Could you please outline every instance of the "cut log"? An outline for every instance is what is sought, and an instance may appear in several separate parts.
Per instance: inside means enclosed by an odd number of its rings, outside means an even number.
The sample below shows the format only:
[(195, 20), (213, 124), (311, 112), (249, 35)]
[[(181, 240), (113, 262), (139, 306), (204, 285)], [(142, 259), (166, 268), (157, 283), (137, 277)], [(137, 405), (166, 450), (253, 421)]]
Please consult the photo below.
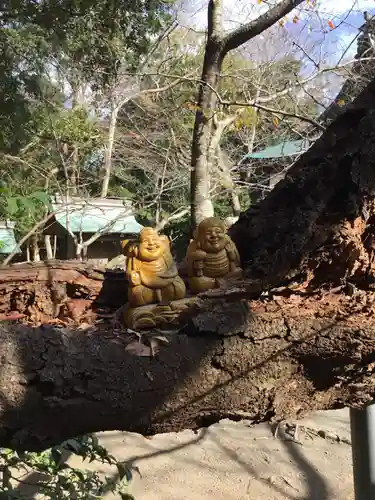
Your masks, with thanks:
[(87, 310), (94, 302), (108, 307), (117, 308), (126, 301), (126, 283), (124, 273), (111, 271), (107, 272), (97, 269), (90, 265), (77, 261), (60, 261), (56, 260), (36, 263), (22, 263), (0, 268), (0, 317), (4, 318), (7, 314), (16, 312), (35, 322), (43, 321), (55, 318), (64, 313), (68, 313), (74, 301), (85, 301)]
[(368, 402), (375, 389), (375, 331), (372, 309), (375, 294), (365, 294), (367, 306), (344, 295), (328, 295), (313, 298), (294, 296), (248, 302), (231, 302), (221, 299), (203, 301), (199, 313), (192, 321), (186, 333), (151, 333), (140, 336), (99, 329), (82, 332), (48, 326), (32, 329), (21, 325), (0, 327), (0, 347), (2, 351), (0, 445), (20, 449), (38, 450), (59, 442), (66, 438), (93, 431), (116, 429), (139, 432), (145, 435), (206, 426), (222, 418), (266, 420), (300, 416), (311, 410), (362, 405)]

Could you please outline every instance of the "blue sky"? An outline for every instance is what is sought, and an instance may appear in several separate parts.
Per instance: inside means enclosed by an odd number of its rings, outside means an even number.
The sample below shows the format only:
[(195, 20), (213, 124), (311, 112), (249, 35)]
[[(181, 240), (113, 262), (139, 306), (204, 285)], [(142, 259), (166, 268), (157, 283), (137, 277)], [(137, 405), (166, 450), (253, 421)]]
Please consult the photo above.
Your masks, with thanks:
[[(350, 66), (346, 66), (348, 73), (343, 77), (339, 77), (336, 72), (329, 72), (319, 76), (318, 66), (328, 68), (353, 60), (357, 48), (356, 37), (359, 33), (359, 27), (364, 24), (363, 12), (366, 11), (375, 16), (375, 0), (306, 0), (301, 6), (290, 13), (286, 19), (283, 28), (278, 25), (252, 40), (242, 49), (250, 59), (259, 61), (271, 61), (289, 54), (293, 53), (295, 57), (303, 61), (302, 74), (304, 78), (311, 77), (315, 74), (319, 77), (311, 81), (309, 89), (317, 89), (320, 93), (319, 101), (328, 103), (335, 97), (345, 78), (349, 76)], [(279, 0), (222, 0), (224, 13), (224, 29), (231, 30), (257, 17), (271, 6), (277, 4)], [(181, 0), (181, 5), (179, 19), (182, 25), (201, 31), (205, 31), (207, 26), (207, 8), (208, 0)], [(293, 22), (294, 16), (298, 16), (298, 22)]]
[[(358, 28), (363, 24), (363, 13), (366, 9), (370, 14), (375, 14), (375, 0), (316, 0), (312, 7), (313, 0), (305, 2), (287, 17), (285, 27), (293, 39), (298, 39), (301, 43), (306, 43), (310, 46), (314, 44), (319, 45), (319, 49), (323, 49), (326, 56), (333, 61), (337, 60), (347, 48), (358, 32)], [(271, 0), (259, 2), (258, 0), (223, 0), (224, 14), (224, 24), (226, 28), (231, 29), (243, 24), (256, 17), (270, 6), (276, 4), (279, 0)], [(183, 24), (197, 29), (204, 30), (207, 24), (207, 0), (181, 0), (180, 20)], [(349, 50), (348, 55), (355, 53), (356, 45), (354, 42)], [(291, 21), (296, 14), (299, 19), (296, 25)], [(329, 21), (333, 23), (335, 29), (330, 28)]]

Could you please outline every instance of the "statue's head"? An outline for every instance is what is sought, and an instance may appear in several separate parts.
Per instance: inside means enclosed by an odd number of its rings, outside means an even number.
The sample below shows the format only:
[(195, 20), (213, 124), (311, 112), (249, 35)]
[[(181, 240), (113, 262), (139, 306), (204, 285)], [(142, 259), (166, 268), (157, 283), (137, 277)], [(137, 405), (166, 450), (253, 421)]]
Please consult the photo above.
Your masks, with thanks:
[(196, 234), (196, 239), (201, 249), (209, 253), (216, 253), (224, 249), (226, 245), (227, 241), (227, 229), (225, 223), (220, 219), (216, 217), (211, 217), (203, 220), (198, 226)]
[(151, 228), (144, 228), (140, 233), (139, 239), (138, 254), (138, 258), (148, 262), (156, 260), (161, 257), (166, 250), (166, 245), (164, 239), (167, 237), (160, 236), (155, 229)]

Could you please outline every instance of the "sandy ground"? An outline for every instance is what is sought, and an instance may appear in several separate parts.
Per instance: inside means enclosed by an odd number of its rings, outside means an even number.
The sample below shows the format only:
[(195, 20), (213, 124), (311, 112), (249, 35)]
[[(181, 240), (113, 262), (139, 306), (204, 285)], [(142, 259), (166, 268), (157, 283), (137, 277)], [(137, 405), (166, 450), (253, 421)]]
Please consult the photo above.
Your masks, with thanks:
[(135, 471), (130, 491), (137, 500), (201, 500), (205, 499), (226, 500), (265, 499), (272, 500), (291, 499), (326, 500), (353, 500), (349, 415), (347, 409), (331, 412), (319, 412), (299, 422), (294, 440), (280, 428), (275, 439), (273, 428), (266, 424), (254, 426), (245, 421), (236, 423), (226, 420), (196, 433), (189, 431), (159, 435), (147, 440), (140, 435), (118, 432), (108, 432), (99, 434), (101, 441), (115, 456), (125, 459), (139, 471), (140, 475)]
[[(250, 422), (244, 421), (236, 423), (226, 420), (195, 433), (191, 431), (158, 435), (148, 440), (137, 434), (121, 432), (106, 432), (98, 434), (101, 442), (118, 458), (127, 461), (134, 469), (134, 477), (129, 490), (136, 500), (201, 500), (205, 499), (226, 500), (264, 499), (271, 500), (293, 499), (318, 500), (353, 500), (349, 415), (347, 409), (327, 412), (318, 412), (298, 422), (298, 427), (290, 426), (288, 434), (285, 426), (280, 426), (275, 436), (275, 429), (266, 424), (251, 426)], [(115, 470), (99, 465), (98, 470), (113, 476)], [(69, 459), (69, 464), (79, 465), (76, 459)], [(116, 498), (111, 494), (106, 494), (107, 500)]]

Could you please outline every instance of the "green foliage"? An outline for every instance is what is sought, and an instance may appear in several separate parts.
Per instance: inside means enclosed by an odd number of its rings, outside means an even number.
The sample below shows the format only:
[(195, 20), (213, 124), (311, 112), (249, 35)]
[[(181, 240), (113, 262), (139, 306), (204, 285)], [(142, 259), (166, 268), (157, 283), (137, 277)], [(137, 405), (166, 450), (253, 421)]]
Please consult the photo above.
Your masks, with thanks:
[[(86, 154), (90, 154), (97, 148), (101, 146), (103, 141), (103, 133), (98, 126), (96, 120), (89, 117), (87, 110), (78, 106), (71, 110), (64, 109), (52, 119), (50, 125), (52, 132), (50, 140), (56, 138), (61, 145), (65, 145), (71, 147), (78, 147), (80, 152), (80, 156), (84, 157)], [(64, 147), (62, 151), (64, 154)]]
[(51, 0), (36, 3), (32, 0), (4, 0), (2, 4), (2, 14), (0, 18), (0, 26), (16, 26), (20, 24), (42, 32), (44, 41), (51, 49), (51, 56), (55, 57), (67, 71), (84, 73), (90, 80), (95, 80), (100, 86), (110, 83), (117, 75), (120, 60), (126, 55), (129, 70), (138, 66), (139, 60), (147, 51), (153, 36), (161, 30), (164, 23), (168, 21), (171, 2), (167, 0), (106, 0), (99, 2), (92, 0), (66, 0), (62, 3)]
[(49, 57), (48, 46), (44, 38), (42, 30), (36, 26), (23, 26), (18, 24), (14, 29), (9, 25), (3, 27), (0, 32), (0, 151), (16, 153), (35, 134), (38, 128), (38, 120), (41, 108), (41, 100), (43, 99), (43, 107), (50, 107), (54, 103), (61, 102), (62, 94), (57, 87), (48, 80), (45, 76), (44, 70)]
[(17, 232), (23, 233), (43, 217), (49, 208), (50, 202), (48, 195), (42, 191), (36, 191), (24, 196), (12, 193), (7, 187), (0, 187), (0, 219), (9, 219), (17, 221)]
[[(214, 200), (214, 208), (216, 216), (224, 219), (227, 217), (233, 216), (233, 211), (230, 198), (227, 196), (220, 195), (222, 196), (217, 196)], [(245, 211), (250, 206), (251, 202), (248, 190), (246, 189), (238, 189), (238, 195), (241, 207), (241, 211)]]
[[(189, 206), (191, 136), (195, 120), (197, 81), (201, 73), (205, 38), (187, 29), (178, 28), (158, 45), (153, 45), (171, 18), (173, 0), (113, 0), (101, 2), (90, 0), (45, 0), (38, 2), (31, 0), (4, 0), (0, 16), (0, 165), (2, 173), (3, 198), (0, 202), (0, 217), (16, 219), (19, 234), (27, 232), (46, 212), (47, 196), (56, 192), (73, 194), (81, 197), (98, 196), (101, 192), (103, 158), (108, 144), (108, 110), (113, 99), (122, 99), (133, 83), (145, 91), (142, 95), (129, 101), (120, 109), (113, 148), (109, 195), (131, 199), (139, 222), (153, 223), (176, 213)], [(266, 97), (297, 81), (301, 64), (290, 56), (263, 63), (237, 53), (229, 54), (225, 60), (218, 90), (222, 99), (230, 101), (254, 99), (260, 88), (260, 95)], [(249, 137), (256, 125), (255, 147), (261, 147), (301, 129), (299, 121), (266, 112), (258, 112), (251, 106), (246, 106), (224, 132), (220, 145), (233, 166), (247, 151)], [(218, 214), (225, 217), (232, 212), (226, 187), (218, 182), (213, 189)], [(297, 107), (291, 96), (284, 95), (266, 104), (271, 108), (292, 111)], [(187, 218), (176, 222), (170, 228), (172, 238), (186, 238)], [(216, 115), (218, 121), (231, 117), (240, 108), (231, 106), (219, 106)], [(316, 111), (311, 101), (298, 102), (298, 113), (312, 115)], [(46, 192), (44, 200), (36, 199), (33, 193)], [(147, 89), (162, 89), (167, 90), (147, 93)], [(152, 45), (152, 57), (145, 57)], [(182, 81), (171, 85), (179, 75)]]
[[(42, 474), (42, 479), (37, 484), (38, 493), (44, 495), (43, 498), (54, 500), (72, 499), (93, 500), (109, 492), (116, 494), (121, 500), (134, 500), (127, 490), (132, 477), (132, 472), (126, 463), (119, 461), (100, 445), (95, 435), (86, 435), (82, 437), (65, 441), (60, 445), (41, 452), (28, 452), (18, 453), (8, 448), (0, 448), (0, 463), (3, 479), (0, 489), (0, 499), (9, 500), (24, 498), (19, 492), (23, 482), (27, 485), (27, 479), (18, 472)], [(113, 477), (103, 477), (99, 473), (82, 468), (72, 467), (66, 463), (66, 458), (71, 454), (81, 457), (83, 461), (102, 463), (114, 466), (117, 472)]]
[[(32, 192), (44, 190), (48, 193), (68, 190), (84, 197), (97, 195), (100, 191), (101, 172), (92, 166), (91, 159), (98, 150), (102, 150), (105, 142), (106, 130), (100, 125), (95, 111), (97, 103), (101, 103), (98, 109), (101, 116), (112, 87), (123, 73), (137, 70), (144, 62), (144, 57), (152, 43), (170, 20), (171, 0), (114, 0), (99, 2), (88, 0), (69, 0), (62, 2), (51, 0), (36, 3), (32, 0), (4, 0), (0, 15), (0, 162), (3, 184), (8, 190), (0, 204), (0, 210), (3, 216), (15, 218), (22, 233), (31, 227), (41, 207), (32, 196)], [(117, 182), (114, 191), (128, 198), (132, 187)], [(90, 90), (92, 99), (81, 105), (80, 99), (86, 90)]]
[(172, 243), (172, 249), (175, 257), (177, 261), (182, 262), (186, 254), (186, 250), (192, 237), (190, 218), (186, 215), (185, 217), (176, 222), (174, 222), (168, 225), (163, 232), (169, 237)]

